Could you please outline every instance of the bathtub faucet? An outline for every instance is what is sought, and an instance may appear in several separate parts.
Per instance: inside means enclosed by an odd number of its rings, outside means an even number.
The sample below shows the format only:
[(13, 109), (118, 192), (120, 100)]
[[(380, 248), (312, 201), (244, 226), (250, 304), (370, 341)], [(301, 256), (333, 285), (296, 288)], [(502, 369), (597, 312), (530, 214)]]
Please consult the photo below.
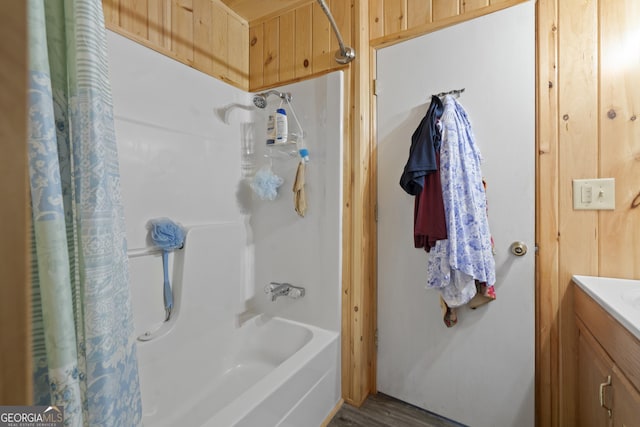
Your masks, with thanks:
[(303, 297), (305, 294), (305, 288), (296, 286), (286, 283), (272, 282), (265, 287), (265, 293), (270, 294), (272, 301), (276, 301), (278, 297), (283, 296), (287, 296), (293, 299), (297, 299)]

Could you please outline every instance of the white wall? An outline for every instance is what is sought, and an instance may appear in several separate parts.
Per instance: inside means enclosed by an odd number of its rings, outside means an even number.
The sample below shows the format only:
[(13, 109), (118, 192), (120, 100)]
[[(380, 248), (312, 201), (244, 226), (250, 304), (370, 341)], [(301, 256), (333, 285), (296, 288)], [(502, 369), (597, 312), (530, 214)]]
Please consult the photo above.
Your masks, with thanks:
[[(474, 427), (534, 426), (534, 251), (535, 75), (535, 2), (531, 1), (380, 50), (377, 57), (378, 117), (378, 388), (383, 392)], [(443, 324), (438, 291), (425, 289), (427, 255), (424, 250), (413, 248), (413, 222), (414, 198), (403, 191), (398, 183), (409, 153), (411, 135), (426, 112), (431, 94), (461, 88), (466, 89), (459, 100), (466, 110), (483, 157), (482, 172), (488, 183), (487, 191), (490, 228), (496, 244), (496, 300), (475, 310), (464, 307), (458, 310), (458, 324), (449, 329)], [(527, 256), (515, 257), (508, 248), (516, 240), (524, 241), (530, 248)]]
[[(273, 157), (273, 172), (285, 179), (276, 201), (263, 201), (251, 194), (250, 242), (255, 258), (255, 286), (247, 293), (250, 309), (304, 322), (335, 331), (340, 331), (342, 179), (342, 119), (343, 115), (342, 88), (343, 72), (336, 72), (318, 78), (282, 87), (278, 90), (292, 93), (294, 108), (307, 136), (306, 143), (310, 153), (310, 161), (306, 167), (306, 190), (308, 209), (303, 219), (294, 210), (292, 188), (299, 159), (282, 155)], [(270, 160), (263, 155), (267, 152), (265, 144), (266, 117), (281, 101), (272, 96), (266, 109), (254, 112), (255, 127), (253, 131), (256, 153), (256, 166), (260, 167)], [(281, 297), (274, 303), (263, 294), (263, 287), (271, 281), (292, 283), (306, 288), (307, 295), (299, 301)], [(295, 131), (295, 121), (289, 111), (288, 118), (290, 131)]]
[[(213, 106), (247, 102), (248, 94), (197, 71), (112, 32), (108, 32), (110, 72), (114, 103), (116, 132), (120, 164), (122, 194), (126, 218), (128, 249), (133, 250), (148, 246), (146, 225), (149, 218), (168, 217), (185, 226), (214, 223), (243, 224), (242, 210), (237, 194), (241, 177), (241, 127), (227, 125), (216, 118)], [(160, 255), (130, 258), (130, 268), (136, 333), (140, 334), (149, 330), (163, 320), (164, 313), (162, 291), (162, 261)], [(229, 313), (242, 311), (242, 283), (227, 283), (232, 287), (224, 292), (235, 295), (236, 305), (224, 308)], [(239, 247), (236, 243), (245, 241), (244, 227), (236, 227), (235, 242), (212, 242), (213, 244)], [(239, 121), (249, 121), (251, 115), (243, 110), (231, 114)], [(212, 300), (210, 310), (221, 310), (215, 304), (222, 301)], [(173, 277), (174, 286), (178, 286), (177, 277)], [(238, 281), (239, 273), (230, 275)], [(170, 265), (175, 265), (171, 254)]]
[[(237, 296), (237, 305), (217, 307), (212, 300), (210, 309), (240, 314), (246, 310), (285, 317), (336, 331), (340, 331), (342, 146), (342, 72), (279, 88), (292, 93), (296, 112), (304, 127), (311, 160), (307, 167), (306, 186), (309, 209), (305, 218), (298, 217), (293, 208), (292, 186), (298, 162), (298, 158), (282, 156), (273, 159), (273, 170), (286, 180), (276, 201), (261, 201), (248, 186), (255, 170), (268, 161), (265, 157), (266, 116), (280, 100), (271, 96), (267, 110), (253, 108), (251, 95), (139, 45), (110, 31), (108, 43), (124, 206), (129, 250), (148, 246), (146, 223), (150, 218), (169, 217), (186, 226), (213, 223), (240, 224), (238, 236), (243, 249), (237, 254), (243, 265), (241, 279), (217, 284), (220, 294)], [(136, 332), (143, 333), (163, 319), (161, 256), (130, 258)], [(306, 297), (296, 301), (284, 297), (273, 303), (262, 290), (269, 281), (287, 282), (307, 288)], [(211, 242), (234, 247), (236, 242)], [(290, 129), (295, 130), (294, 119), (289, 115)]]

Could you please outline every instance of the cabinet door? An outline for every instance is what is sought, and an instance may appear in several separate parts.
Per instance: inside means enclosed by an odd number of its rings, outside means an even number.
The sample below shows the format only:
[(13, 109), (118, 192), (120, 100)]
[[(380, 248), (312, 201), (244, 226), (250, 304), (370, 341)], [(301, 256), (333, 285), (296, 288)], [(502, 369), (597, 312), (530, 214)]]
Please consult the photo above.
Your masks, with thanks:
[(613, 417), (615, 427), (640, 427), (640, 394), (619, 370), (615, 365), (613, 371), (613, 398), (614, 402)]
[[(578, 370), (579, 374), (578, 385), (578, 425), (582, 427), (610, 427), (612, 423), (610, 412), (605, 408), (612, 408), (612, 394), (611, 385), (603, 385), (611, 382), (613, 364), (588, 332), (579, 327), (578, 352)], [(601, 390), (603, 395), (601, 400)]]

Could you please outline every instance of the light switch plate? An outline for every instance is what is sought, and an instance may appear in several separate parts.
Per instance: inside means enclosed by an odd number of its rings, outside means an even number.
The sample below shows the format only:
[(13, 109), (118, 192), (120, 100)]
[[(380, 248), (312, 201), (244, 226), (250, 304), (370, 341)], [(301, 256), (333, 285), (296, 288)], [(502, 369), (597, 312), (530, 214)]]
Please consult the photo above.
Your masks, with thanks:
[(615, 210), (615, 178), (602, 178), (600, 179), (579, 179), (573, 180), (573, 204), (574, 210)]

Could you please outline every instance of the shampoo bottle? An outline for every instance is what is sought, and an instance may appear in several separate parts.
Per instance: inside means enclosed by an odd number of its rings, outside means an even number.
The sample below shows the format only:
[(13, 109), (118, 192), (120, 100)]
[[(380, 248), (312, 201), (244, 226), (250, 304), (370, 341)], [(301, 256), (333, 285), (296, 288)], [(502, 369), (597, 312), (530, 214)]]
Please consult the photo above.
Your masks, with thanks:
[(283, 144), (287, 142), (288, 130), (287, 117), (285, 109), (281, 108), (276, 109), (275, 123), (276, 133), (275, 144)]

